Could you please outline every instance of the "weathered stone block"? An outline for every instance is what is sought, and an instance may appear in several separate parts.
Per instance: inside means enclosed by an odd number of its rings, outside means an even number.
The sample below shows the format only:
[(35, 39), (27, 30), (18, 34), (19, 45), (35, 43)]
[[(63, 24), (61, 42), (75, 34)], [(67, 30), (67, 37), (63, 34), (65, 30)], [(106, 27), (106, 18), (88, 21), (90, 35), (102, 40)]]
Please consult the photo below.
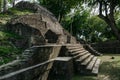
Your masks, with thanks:
[(72, 80), (73, 74), (73, 62), (71, 57), (57, 57), (55, 60), (55, 61), (50, 73), (49, 78), (48, 80)]
[[(35, 46), (28, 49), (24, 51), (23, 56), (22, 54), (22, 58), (20, 58), (20, 60), (15, 61), (11, 63), (9, 63), (5, 65), (0, 66), (0, 80), (47, 80), (49, 72), (50, 69), (52, 68), (54, 57), (55, 59), (58, 55), (61, 48), (61, 45), (45, 45), (41, 46)], [(36, 65), (40, 63), (46, 62), (47, 61), (51, 61), (49, 60), (53, 59), (51, 62), (47, 63), (44, 63), (46, 64), (39, 66), (41, 67), (34, 68), (15, 75), (5, 79), (1, 79), (1, 76), (7, 75), (5, 74), (11, 75), (11, 72), (13, 75), (14, 71), (20, 72), (19, 71), (19, 70), (28, 68), (29, 67)], [(39, 78), (41, 79), (38, 79)]]

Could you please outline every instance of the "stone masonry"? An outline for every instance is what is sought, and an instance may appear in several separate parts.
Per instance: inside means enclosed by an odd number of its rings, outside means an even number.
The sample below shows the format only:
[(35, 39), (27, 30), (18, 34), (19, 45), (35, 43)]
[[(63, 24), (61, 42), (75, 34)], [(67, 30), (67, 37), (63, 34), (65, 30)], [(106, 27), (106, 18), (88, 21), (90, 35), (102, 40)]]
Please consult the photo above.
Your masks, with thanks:
[[(76, 43), (76, 39), (65, 30), (62, 27), (56, 19), (53, 14), (46, 9), (41, 6), (27, 2), (23, 2), (23, 1), (14, 6), (17, 8), (33, 10), (35, 13), (28, 15), (19, 16), (11, 19), (6, 25), (6, 29), (11, 32), (19, 35), (23, 38), (19, 40), (15, 40), (11, 38), (10, 41), (18, 47), (23, 48), (23, 46), (25, 50), (21, 55), (20, 59), (14, 61), (10, 63), (0, 66), (0, 76), (3, 76), (12, 72), (32, 66), (33, 66), (39, 63), (43, 63), (46, 61), (48, 61), (57, 57), (61, 48), (61, 44), (74, 43)], [(52, 67), (53, 63), (53, 61), (42, 66), (31, 70), (26, 72), (26, 71), (20, 74), (10, 77), (11, 78), (2, 79), (2, 77), (0, 77), (0, 80), (47, 80), (47, 79), (49, 73), (49, 71)], [(57, 46), (55, 45), (52, 44), (57, 44)], [(33, 7), (30, 7), (31, 6)]]

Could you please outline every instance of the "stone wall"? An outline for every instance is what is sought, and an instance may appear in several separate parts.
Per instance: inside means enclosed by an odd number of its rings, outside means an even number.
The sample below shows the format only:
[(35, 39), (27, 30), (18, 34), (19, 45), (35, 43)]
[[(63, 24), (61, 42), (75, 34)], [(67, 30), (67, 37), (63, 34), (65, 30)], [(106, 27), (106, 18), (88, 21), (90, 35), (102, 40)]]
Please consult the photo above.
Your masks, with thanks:
[[(28, 15), (19, 16), (11, 19), (6, 25), (6, 29), (11, 32), (19, 35), (23, 37), (21, 38), (23, 39), (15, 40), (11, 38), (9, 39), (12, 43), (18, 47), (26, 49), (21, 56), (21, 57), (19, 60), (0, 66), (0, 76), (2, 76), (6, 74), (10, 75), (9, 73), (16, 71), (22, 69), (27, 68), (31, 66), (33, 66), (39, 63), (44, 63), (42, 62), (48, 61), (57, 57), (60, 51), (61, 46), (59, 45), (62, 44), (66, 44), (70, 43), (73, 44), (77, 42), (75, 38), (65, 30), (62, 27), (52, 13), (50, 12), (46, 9), (39, 5), (27, 2), (23, 2), (23, 1), (19, 3), (14, 7), (21, 9), (30, 9), (37, 13), (35, 13)], [(43, 67), (38, 67), (29, 71), (26, 72), (26, 71), (22, 73), (17, 75), (10, 78), (4, 79), (2, 80), (46, 80), (53, 63), (51, 61), (51, 63), (41, 66)], [(58, 44), (56, 45), (47, 45), (49, 44)]]
[[(35, 11), (36, 12), (30, 15), (25, 15), (14, 18), (10, 20), (6, 26), (7, 26), (7, 30), (12, 31), (10, 32), (16, 33), (22, 36), (26, 35), (28, 36), (25, 36), (28, 41), (29, 39), (29, 42), (32, 42), (28, 44), (30, 48), (30, 45), (37, 44), (53, 43), (62, 44), (71, 43), (75, 43), (77, 42), (75, 38), (68, 32), (64, 29), (63, 28), (59, 23), (52, 13), (47, 10), (47, 9), (42, 7), (42, 6), (35, 4), (27, 2), (23, 2), (23, 1), (19, 3), (16, 6), (16, 8), (23, 9), (27, 9)], [(34, 36), (35, 36), (37, 37), (32, 37)], [(38, 39), (40, 40), (35, 40)], [(34, 42), (33, 40), (34, 38)], [(32, 38), (32, 41), (31, 39)]]
[[(75, 43), (77, 42), (75, 38), (69, 34), (65, 34), (67, 33), (65, 31), (57, 21), (55, 22), (51, 22), (53, 21), (45, 16), (41, 16), (41, 14), (35, 13), (37, 14), (27, 15), (21, 16), (17, 18), (11, 19), (6, 26), (7, 26), (7, 30), (8, 30), (13, 33), (15, 33), (23, 37), (23, 39), (19, 40), (15, 41), (17, 40), (12, 40), (12, 41), (16, 46), (20, 47), (24, 46), (25, 48), (35, 45), (39, 45), (49, 43), (63, 44), (70, 43)], [(23, 44), (18, 44), (21, 43)], [(42, 21), (41, 19), (42, 17)]]
[(119, 46), (120, 42), (118, 41), (106, 41), (108, 42), (103, 42), (95, 44), (91, 44), (92, 47), (96, 50), (102, 53), (110, 53), (119, 54), (120, 52), (120, 44)]
[(50, 73), (48, 79), (49, 80), (72, 80), (74, 71), (73, 70), (73, 62), (72, 57), (57, 57), (54, 62), (52, 69), (51, 68)]
[[(12, 39), (10, 39), (11, 42), (17, 46), (15, 47), (23, 48), (27, 48), (34, 45), (41, 45), (46, 43), (45, 39), (44, 38), (44, 37), (40, 31), (34, 28), (30, 27), (29, 28), (27, 24), (18, 23), (16, 24), (15, 25), (15, 26), (10, 25), (11, 24), (7, 24), (7, 27), (8, 25), (9, 27), (6, 28), (8, 29), (7, 30), (13, 33), (17, 33), (16, 34), (21, 36), (21, 39), (16, 39), (18, 40)], [(12, 26), (12, 29), (11, 27), (10, 26)]]
[(61, 46), (59, 45), (47, 45), (43, 46), (35, 46), (28, 49), (23, 52), (22, 57), (18, 60), (16, 60), (10, 63), (0, 66), (0, 80), (38, 80), (36, 79), (41, 80), (47, 80), (47, 77), (49, 73), (50, 68), (51, 69), (53, 62), (53, 61), (47, 63), (39, 67), (31, 69), (32, 70), (28, 70), (19, 74), (6, 79), (1, 79), (1, 76), (3, 76), (10, 73), (21, 69), (27, 68), (31, 66), (38, 65), (36, 64), (42, 63), (48, 61), (57, 57), (61, 48)]

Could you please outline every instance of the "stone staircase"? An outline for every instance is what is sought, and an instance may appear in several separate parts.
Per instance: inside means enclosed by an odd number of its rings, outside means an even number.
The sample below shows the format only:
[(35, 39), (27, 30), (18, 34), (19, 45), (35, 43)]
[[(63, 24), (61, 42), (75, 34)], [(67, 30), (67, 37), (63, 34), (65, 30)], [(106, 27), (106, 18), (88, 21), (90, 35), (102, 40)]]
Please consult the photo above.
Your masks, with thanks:
[(97, 75), (98, 73), (99, 68), (101, 60), (97, 58), (97, 57), (86, 50), (84, 49), (82, 45), (78, 44), (74, 45), (66, 45), (67, 53), (70, 57), (73, 57), (74, 64), (75, 72), (85, 75)]

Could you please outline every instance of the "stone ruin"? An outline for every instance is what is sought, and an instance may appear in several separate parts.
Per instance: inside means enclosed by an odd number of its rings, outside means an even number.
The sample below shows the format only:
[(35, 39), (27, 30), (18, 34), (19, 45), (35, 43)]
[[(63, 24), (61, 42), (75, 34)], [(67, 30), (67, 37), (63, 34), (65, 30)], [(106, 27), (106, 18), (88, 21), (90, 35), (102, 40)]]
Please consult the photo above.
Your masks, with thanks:
[[(46, 14), (42, 13), (36, 13), (29, 15), (20, 16), (16, 18), (10, 20), (12, 21), (8, 22), (7, 26), (7, 30), (8, 30), (19, 35), (23, 37), (23, 38), (20, 42), (20, 39), (17, 43), (17, 41), (13, 41), (11, 42), (16, 43), (16, 46), (23, 47), (23, 45), (26, 49), (27, 48), (34, 45), (38, 45), (50, 43), (52, 44), (56, 43), (54, 44), (63, 44), (72, 43), (76, 43), (76, 39), (72, 36), (65, 30), (63, 29), (56, 19), (50, 17), (48, 17), (53, 15), (50, 15), (48, 16), (47, 11)], [(18, 44), (21, 43), (23, 44)], [(47, 17), (46, 15), (47, 13)]]
[[(76, 59), (82, 54), (74, 55), (74, 57), (69, 56), (71, 55), (68, 50), (66, 46), (67, 45), (71, 44), (71, 46), (76, 47), (80, 50), (81, 50), (81, 45), (77, 43), (76, 39), (68, 32), (62, 27), (52, 13), (50, 12), (46, 9), (39, 5), (33, 3), (25, 2), (21, 1), (23, 2), (18, 3), (15, 7), (21, 9), (28, 9), (33, 11), (36, 13), (20, 16), (16, 17), (11, 19), (6, 25), (6, 29), (11, 32), (19, 35), (23, 38), (18, 40), (10, 39), (10, 41), (17, 46), (17, 47), (26, 49), (21, 56), (21, 58), (10, 63), (0, 66), (0, 77), (1, 75), (0, 80), (69, 80), (73, 79), (71, 77), (73, 74), (73, 59)], [(91, 55), (91, 59), (92, 57), (93, 56), (89, 53), (90, 54), (86, 54), (87, 51), (84, 48), (84, 51), (86, 51), (81, 54), (85, 53), (85, 55), (84, 57)], [(65, 77), (64, 78), (60, 78), (61, 74)], [(68, 72), (66, 76), (66, 71)], [(59, 74), (56, 75), (56, 72), (57, 73)], [(61, 54), (61, 57), (57, 57), (60, 56)], [(96, 60), (97, 58), (93, 59)], [(82, 59), (84, 58), (79, 58)], [(79, 62), (81, 61), (76, 61)], [(91, 61), (94, 62), (96, 61)], [(55, 63), (54, 65), (52, 64)], [(35, 67), (38, 66), (40, 67)], [(29, 68), (30, 66), (30, 70)], [(50, 71), (51, 69), (51, 73)]]
[[(16, 8), (33, 10), (36, 13), (16, 17), (11, 19), (6, 25), (6, 29), (11, 32), (17, 34), (22, 37), (22, 38), (18, 40), (12, 39), (9, 40), (17, 47), (26, 49), (21, 56), (23, 56), (18, 60), (16, 60), (10, 63), (0, 66), (0, 76), (3, 76), (3, 77), (0, 77), (0, 80), (36, 80), (38, 79), (41, 80), (47, 80), (48, 72), (49, 74), (49, 69), (52, 67), (53, 61), (51, 61), (49, 62), (49, 60), (56, 58), (59, 54), (60, 49), (62, 44), (75, 43), (76, 43), (76, 39), (65, 30), (62, 27), (53, 15), (52, 13), (51, 13), (46, 9), (41, 6), (27, 2), (23, 2), (23, 1), (16, 5)], [(27, 72), (25, 72), (19, 75), (8, 78), (5, 77), (2, 75), (8, 74), (15, 71), (26, 68), (30, 66), (34, 66), (36, 64), (41, 63), (46, 61), (48, 60), (49, 63), (46, 64), (41, 67), (37, 68)], [(40, 72), (42, 72), (42, 77), (40, 76)], [(33, 72), (36, 75), (32, 75)], [(36, 79), (36, 76), (38, 78)]]
[[(34, 45), (38, 45), (50, 43), (55, 44), (53, 43), (60, 44), (67, 44), (68, 42), (71, 43), (77, 43), (75, 42), (77, 41), (72, 39), (76, 39), (69, 34), (65, 34), (67, 33), (69, 33), (65, 31), (57, 21), (58, 20), (54, 20), (47, 16), (39, 13), (36, 13), (34, 14), (21, 16), (16, 18), (12, 19), (11, 20), (7, 25), (7, 30), (8, 30), (21, 36), (24, 38), (23, 41), (20, 42), (23, 43), (24, 46), (24, 44), (27, 45), (26, 48)], [(68, 38), (70, 37), (70, 39), (66, 39)]]

